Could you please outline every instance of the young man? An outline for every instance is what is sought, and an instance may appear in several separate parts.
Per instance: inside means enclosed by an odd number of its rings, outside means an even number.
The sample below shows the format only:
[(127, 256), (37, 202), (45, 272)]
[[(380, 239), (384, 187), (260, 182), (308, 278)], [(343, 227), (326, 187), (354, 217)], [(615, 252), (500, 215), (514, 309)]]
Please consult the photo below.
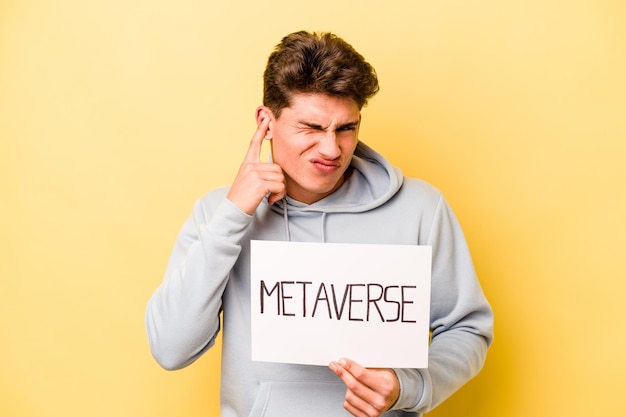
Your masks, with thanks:
[[(213, 345), (220, 328), (220, 311), (224, 320), (221, 391), (221, 415), (225, 417), (268, 416), (417, 416), (432, 409), (480, 371), (492, 338), (493, 314), (476, 278), (470, 254), (457, 220), (439, 192), (423, 181), (405, 177), (384, 158), (359, 140), (360, 110), (379, 89), (375, 70), (346, 42), (332, 34), (299, 32), (286, 36), (270, 56), (264, 75), (264, 102), (256, 111), (257, 128), (239, 171), (231, 186), (213, 191), (199, 200), (177, 239), (162, 285), (156, 290), (148, 304), (146, 322), (149, 341), (154, 357), (166, 370), (187, 367)], [(367, 369), (349, 359), (339, 359), (328, 367), (258, 362), (251, 361), (250, 330), (250, 240), (432, 245), (431, 332), (428, 369)], [(262, 140), (271, 140), (272, 163), (259, 160)], [(311, 267), (333, 268), (318, 259), (311, 259)]]

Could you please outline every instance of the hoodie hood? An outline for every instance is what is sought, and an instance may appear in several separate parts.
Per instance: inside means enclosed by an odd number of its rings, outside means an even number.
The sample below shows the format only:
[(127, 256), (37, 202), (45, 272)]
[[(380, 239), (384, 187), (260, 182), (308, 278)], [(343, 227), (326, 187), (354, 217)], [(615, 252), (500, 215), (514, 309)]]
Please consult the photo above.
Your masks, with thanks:
[(393, 167), (384, 157), (362, 142), (358, 142), (349, 168), (350, 172), (349, 176), (339, 189), (328, 196), (312, 204), (306, 204), (293, 199), (287, 196), (270, 207), (270, 209), (284, 216), (286, 240), (291, 241), (291, 235), (289, 226), (290, 218), (321, 216), (322, 241), (326, 242), (325, 231), (326, 215), (334, 213), (357, 213), (371, 210), (382, 205), (395, 195), (402, 185), (403, 177), (400, 169)]
[(358, 142), (350, 166), (351, 173), (342, 186), (330, 195), (312, 204), (306, 204), (293, 199), (288, 196), (274, 204), (271, 209), (282, 214), (286, 209), (290, 217), (318, 213), (356, 213), (371, 210), (385, 203), (400, 189), (403, 179), (401, 170), (392, 166), (384, 157), (362, 142)]

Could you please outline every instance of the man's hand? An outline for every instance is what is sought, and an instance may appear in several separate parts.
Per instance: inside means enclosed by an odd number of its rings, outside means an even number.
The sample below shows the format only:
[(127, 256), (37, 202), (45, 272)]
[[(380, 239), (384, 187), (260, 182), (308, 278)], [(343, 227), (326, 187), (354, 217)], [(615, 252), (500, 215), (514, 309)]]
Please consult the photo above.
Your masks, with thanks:
[(237, 175), (226, 197), (241, 210), (249, 215), (253, 215), (256, 209), (265, 196), (269, 195), (268, 203), (272, 204), (283, 198), (286, 192), (284, 175), (280, 166), (274, 163), (266, 163), (260, 161), (260, 157), (262, 142), (267, 133), (270, 119), (268, 115), (263, 116), (254, 135), (251, 140), (249, 148)]
[(359, 417), (377, 417), (390, 409), (392, 405), (396, 402), (400, 392), (399, 382), (394, 371), (390, 369), (369, 369), (361, 366), (355, 362), (348, 359), (341, 359), (337, 362), (331, 362), (329, 366), (331, 370), (337, 374), (343, 381), (347, 388), (345, 397), (344, 408), (353, 415)]

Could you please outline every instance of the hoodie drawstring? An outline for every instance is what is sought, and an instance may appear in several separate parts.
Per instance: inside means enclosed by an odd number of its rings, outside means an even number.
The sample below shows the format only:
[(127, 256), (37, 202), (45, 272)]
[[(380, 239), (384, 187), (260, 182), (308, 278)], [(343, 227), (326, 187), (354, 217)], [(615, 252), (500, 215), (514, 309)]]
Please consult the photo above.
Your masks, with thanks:
[[(287, 207), (288, 207), (287, 201), (283, 198), (283, 216), (285, 227), (285, 231), (286, 241), (290, 242), (291, 240), (289, 224), (288, 211)], [(325, 229), (326, 219), (327, 213), (322, 211), (321, 222), (321, 231), (322, 243), (326, 243), (326, 236)]]
[(287, 208), (287, 201), (283, 198), (283, 203), (284, 207), (283, 211), (283, 215), (285, 226), (286, 241), (289, 242), (291, 241), (290, 237), (290, 233), (288, 217)]

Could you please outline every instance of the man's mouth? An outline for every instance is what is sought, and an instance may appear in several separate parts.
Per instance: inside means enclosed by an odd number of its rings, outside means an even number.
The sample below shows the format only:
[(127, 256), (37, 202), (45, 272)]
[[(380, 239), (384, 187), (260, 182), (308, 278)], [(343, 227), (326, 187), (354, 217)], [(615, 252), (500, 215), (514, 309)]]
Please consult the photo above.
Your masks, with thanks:
[(319, 158), (315, 158), (311, 160), (311, 162), (315, 168), (323, 172), (333, 172), (337, 170), (341, 165), (338, 161), (331, 160), (326, 160)]

